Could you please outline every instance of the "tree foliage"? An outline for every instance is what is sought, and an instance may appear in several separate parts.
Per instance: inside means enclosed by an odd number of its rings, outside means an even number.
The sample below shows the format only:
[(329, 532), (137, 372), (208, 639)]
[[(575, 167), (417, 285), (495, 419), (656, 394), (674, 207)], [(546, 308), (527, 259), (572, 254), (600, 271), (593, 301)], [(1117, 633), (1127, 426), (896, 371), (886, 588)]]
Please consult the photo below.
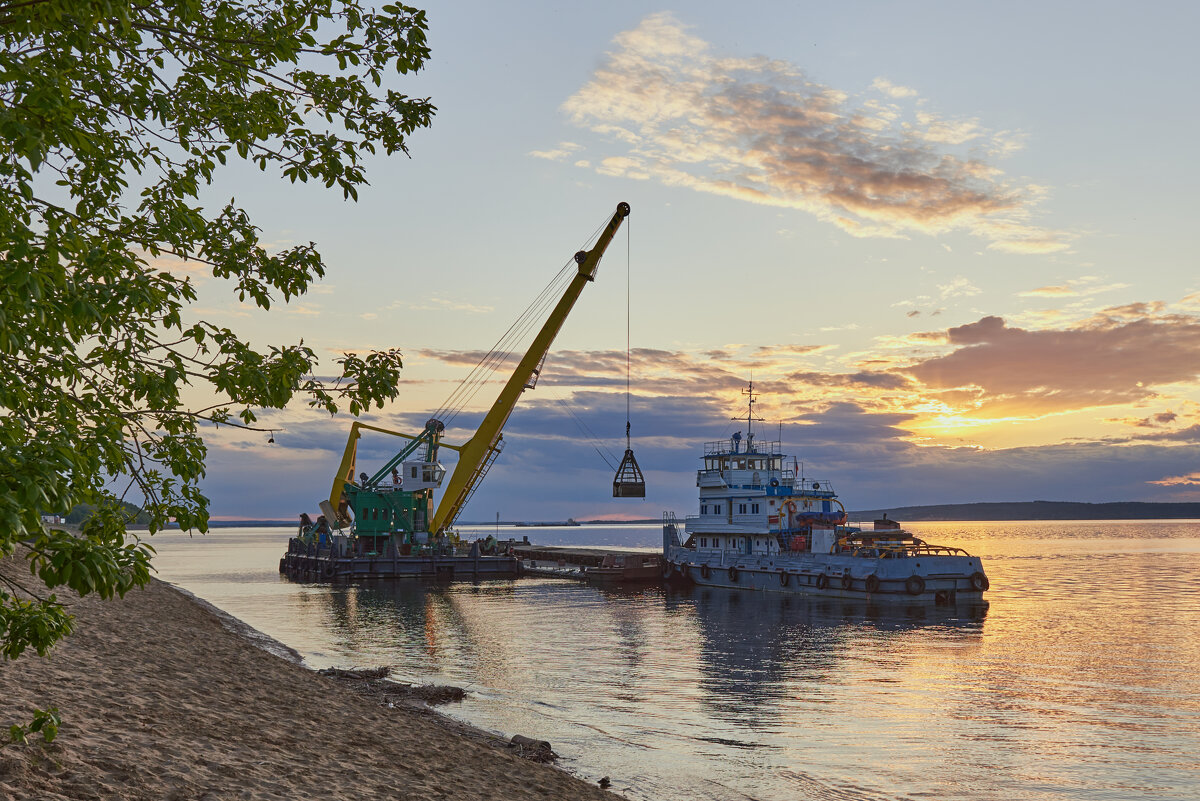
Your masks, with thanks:
[[(350, 0), (0, 0), (0, 557), (24, 544), (30, 570), (51, 591), (60, 586), (109, 598), (148, 581), (151, 548), (127, 530), (126, 498), (146, 511), (151, 534), (174, 519), (184, 528), (207, 530), (207, 500), (199, 490), (207, 456), (202, 431), (214, 424), (254, 427), (257, 409), (283, 407), (296, 397), (332, 414), (342, 406), (355, 414), (395, 397), (401, 361), (398, 351), (346, 354), (330, 381), (314, 379), (315, 352), (303, 343), (257, 350), (235, 332), (188, 314), (197, 293), (192, 279), (160, 266), (165, 258), (197, 262), (262, 309), (302, 294), (326, 269), (312, 243), (268, 253), (248, 215), (233, 201), (212, 206), (210, 186), (226, 162), (239, 159), (298, 182), (319, 181), (356, 200), (366, 154), (406, 152), (406, 136), (431, 122), (432, 104), (387, 88), (391, 72), (413, 73), (428, 59), (425, 12), (397, 4), (370, 9)], [(43, 655), (71, 629), (72, 617), (57, 597), (0, 574), (0, 642), (5, 657), (16, 658), (28, 647)], [(95, 508), (78, 536), (42, 524), (38, 512), (63, 512), (82, 502)]]

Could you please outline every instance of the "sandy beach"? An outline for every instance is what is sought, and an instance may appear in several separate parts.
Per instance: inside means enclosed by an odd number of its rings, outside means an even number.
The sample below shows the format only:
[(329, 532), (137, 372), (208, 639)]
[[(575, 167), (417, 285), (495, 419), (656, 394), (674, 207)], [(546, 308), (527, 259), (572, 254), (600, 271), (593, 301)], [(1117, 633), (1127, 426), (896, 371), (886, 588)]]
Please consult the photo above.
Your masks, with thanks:
[[(64, 721), (55, 743), (0, 748), (0, 798), (45, 801), (93, 799), (212, 801), (220, 799), (414, 799), (615, 799), (613, 795), (555, 768), (517, 757), (502, 741), (426, 710), (401, 704), (389, 709), (376, 698), (356, 694), (349, 684), (325, 677), (255, 646), (212, 611), (169, 585), (157, 581), (118, 600), (71, 599), (78, 629), (44, 660), (29, 652), (16, 662), (0, 662), (3, 690), (0, 725), (27, 722), (34, 708), (59, 707)], [(0, 569), (26, 583), (31, 580), (25, 561), (0, 560)]]

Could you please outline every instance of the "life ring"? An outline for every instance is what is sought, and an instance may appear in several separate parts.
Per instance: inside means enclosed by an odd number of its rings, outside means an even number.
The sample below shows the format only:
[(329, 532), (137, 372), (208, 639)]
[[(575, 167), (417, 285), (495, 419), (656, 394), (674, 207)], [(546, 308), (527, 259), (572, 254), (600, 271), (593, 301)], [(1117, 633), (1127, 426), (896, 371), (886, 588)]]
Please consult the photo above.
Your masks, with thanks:
[(816, 587), (822, 590), (827, 589), (829, 580), (826, 574), (822, 573), (817, 576), (816, 581)]
[(871, 574), (866, 579), (866, 591), (869, 593), (873, 593), (878, 591), (880, 587), (880, 581), (877, 575)]
[(981, 572), (974, 572), (970, 578), (972, 588), (976, 591), (982, 592), (988, 590), (990, 586), (990, 583), (986, 575)]
[(850, 574), (842, 574), (841, 581), (841, 587), (847, 590), (851, 589), (853, 584), (853, 580)]
[(710, 578), (711, 574), (711, 570), (709, 564), (703, 564), (700, 569), (700, 573), (703, 578), (706, 579)]
[(921, 576), (913, 574), (906, 581), (905, 587), (907, 592), (911, 595), (917, 596), (924, 592), (926, 585), (925, 580)]
[(790, 578), (789, 574), (785, 571), (781, 571), (779, 575), (780, 584), (785, 587), (789, 585)]
[(731, 565), (728, 569), (728, 576), (730, 581), (736, 583), (738, 580), (738, 571), (737, 567)]
[(322, 575), (326, 578), (333, 578), (336, 573), (336, 567), (331, 561), (324, 564), (322, 571)]

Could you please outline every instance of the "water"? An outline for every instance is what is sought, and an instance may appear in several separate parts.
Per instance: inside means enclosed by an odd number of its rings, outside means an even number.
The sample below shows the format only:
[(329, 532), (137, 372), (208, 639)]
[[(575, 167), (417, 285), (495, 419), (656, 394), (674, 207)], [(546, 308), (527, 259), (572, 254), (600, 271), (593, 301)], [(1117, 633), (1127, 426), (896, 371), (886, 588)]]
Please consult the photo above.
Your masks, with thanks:
[[(466, 702), (442, 708), (455, 717), (507, 736), (518, 733), (550, 740), (567, 768), (589, 778), (611, 775), (615, 789), (634, 799), (1087, 799), (1194, 799), (1200, 796), (1200, 521), (1054, 521), (1021, 523), (926, 523), (907, 526), (928, 541), (961, 547), (983, 557), (991, 583), (987, 607), (903, 609), (720, 590), (606, 589), (554, 578), (439, 585), (409, 582), (352, 587), (293, 583), (276, 573), (290, 530), (232, 528), (196, 538), (171, 532), (154, 537), (160, 574), (298, 650), (312, 667), (392, 665), (399, 679), (456, 684), (470, 689)], [(660, 526), (504, 529), (539, 543), (658, 547)]]

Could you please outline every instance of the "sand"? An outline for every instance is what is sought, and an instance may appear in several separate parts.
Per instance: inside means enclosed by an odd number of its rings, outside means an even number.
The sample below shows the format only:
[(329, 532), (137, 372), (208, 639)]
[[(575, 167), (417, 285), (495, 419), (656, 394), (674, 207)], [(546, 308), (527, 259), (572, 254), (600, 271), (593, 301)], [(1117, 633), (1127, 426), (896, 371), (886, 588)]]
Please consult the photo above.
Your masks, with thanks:
[[(60, 707), (63, 723), (55, 743), (0, 747), (0, 798), (45, 801), (95, 799), (202, 801), (292, 799), (616, 799), (613, 795), (553, 767), (519, 758), (501, 741), (430, 711), (400, 704), (388, 709), (377, 696), (357, 694), (348, 683), (325, 677), (256, 646), (208, 608), (163, 582), (156, 581), (120, 600), (103, 601), (93, 596), (70, 600), (78, 628), (45, 659), (30, 652), (15, 661), (0, 661), (0, 732), (15, 722), (27, 722), (34, 708)], [(25, 561), (1, 560), (0, 571), (29, 582)]]

